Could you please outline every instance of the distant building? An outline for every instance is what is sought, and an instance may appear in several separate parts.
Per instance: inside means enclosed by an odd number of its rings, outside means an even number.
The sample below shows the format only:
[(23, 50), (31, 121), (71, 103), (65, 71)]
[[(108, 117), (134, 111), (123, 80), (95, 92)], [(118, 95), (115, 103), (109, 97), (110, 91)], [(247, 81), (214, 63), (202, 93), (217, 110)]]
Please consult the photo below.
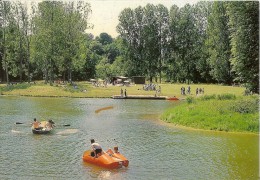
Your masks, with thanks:
[(133, 76), (132, 78), (132, 82), (136, 84), (145, 84), (145, 77), (143, 76)]
[(117, 84), (123, 84), (125, 80), (126, 81), (128, 78), (129, 77), (119, 76), (114, 76), (116, 77), (112, 77), (111, 81), (114, 85)]

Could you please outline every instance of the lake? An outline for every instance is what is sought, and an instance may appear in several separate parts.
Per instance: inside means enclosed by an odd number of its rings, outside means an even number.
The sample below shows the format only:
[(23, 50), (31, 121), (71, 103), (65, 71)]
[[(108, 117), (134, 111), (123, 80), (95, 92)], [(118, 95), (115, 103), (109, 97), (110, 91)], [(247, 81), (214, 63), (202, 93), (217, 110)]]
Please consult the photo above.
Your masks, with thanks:
[[(212, 179), (216, 180), (231, 179), (259, 179), (259, 136), (250, 134), (232, 133), (196, 130), (179, 128), (160, 121), (158, 116), (166, 109), (179, 103), (161, 100), (125, 100), (101, 99), (54, 98), (0, 96), (0, 140), (1, 144), (0, 151), (0, 179), (40, 179), (59, 179), (63, 180), (70, 179), (105, 179), (128, 180), (142, 179), (147, 180), (162, 179)], [(129, 161), (129, 167), (113, 170), (100, 168), (82, 161), (82, 155), (85, 150), (90, 149), (90, 141), (91, 137), (100, 143), (104, 150), (117, 145), (120, 151)], [(57, 127), (50, 135), (32, 135), (30, 124), (35, 116), (39, 120), (52, 119)], [(95, 114), (95, 110), (113, 105), (114, 107)], [(14, 124), (20, 121), (24, 124)], [(69, 123), (71, 126), (62, 126)]]

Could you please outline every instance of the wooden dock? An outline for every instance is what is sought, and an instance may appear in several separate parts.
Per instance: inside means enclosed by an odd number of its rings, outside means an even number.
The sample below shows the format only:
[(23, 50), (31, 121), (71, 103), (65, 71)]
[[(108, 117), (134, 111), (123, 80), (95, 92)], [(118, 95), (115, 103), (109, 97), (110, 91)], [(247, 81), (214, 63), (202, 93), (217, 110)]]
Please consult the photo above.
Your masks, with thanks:
[(125, 97), (126, 96), (117, 95), (112, 96), (113, 99), (139, 99), (154, 100), (166, 100), (167, 98), (167, 96), (160, 96), (144, 95), (129, 95)]

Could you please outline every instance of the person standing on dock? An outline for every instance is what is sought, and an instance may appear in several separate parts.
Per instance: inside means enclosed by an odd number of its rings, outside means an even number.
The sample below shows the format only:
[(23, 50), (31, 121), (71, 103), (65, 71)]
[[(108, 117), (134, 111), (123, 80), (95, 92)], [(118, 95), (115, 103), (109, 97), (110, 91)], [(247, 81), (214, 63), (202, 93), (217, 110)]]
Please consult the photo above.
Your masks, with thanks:
[(158, 93), (159, 95), (161, 92), (161, 86), (159, 86)]
[(127, 90), (125, 88), (125, 97), (127, 97)]
[(121, 87), (121, 97), (123, 97), (123, 89)]

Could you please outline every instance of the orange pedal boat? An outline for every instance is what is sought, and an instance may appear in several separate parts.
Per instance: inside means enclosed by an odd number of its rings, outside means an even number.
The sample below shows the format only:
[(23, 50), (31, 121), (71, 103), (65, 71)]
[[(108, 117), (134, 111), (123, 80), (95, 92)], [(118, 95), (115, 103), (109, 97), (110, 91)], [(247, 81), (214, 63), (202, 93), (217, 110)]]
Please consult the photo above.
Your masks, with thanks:
[(83, 153), (83, 158), (82, 156), (83, 161), (103, 167), (111, 169), (121, 168), (123, 166), (127, 167), (129, 163), (129, 162), (122, 154), (118, 153), (111, 154), (105, 153), (96, 158), (91, 156), (91, 150), (88, 150)]

